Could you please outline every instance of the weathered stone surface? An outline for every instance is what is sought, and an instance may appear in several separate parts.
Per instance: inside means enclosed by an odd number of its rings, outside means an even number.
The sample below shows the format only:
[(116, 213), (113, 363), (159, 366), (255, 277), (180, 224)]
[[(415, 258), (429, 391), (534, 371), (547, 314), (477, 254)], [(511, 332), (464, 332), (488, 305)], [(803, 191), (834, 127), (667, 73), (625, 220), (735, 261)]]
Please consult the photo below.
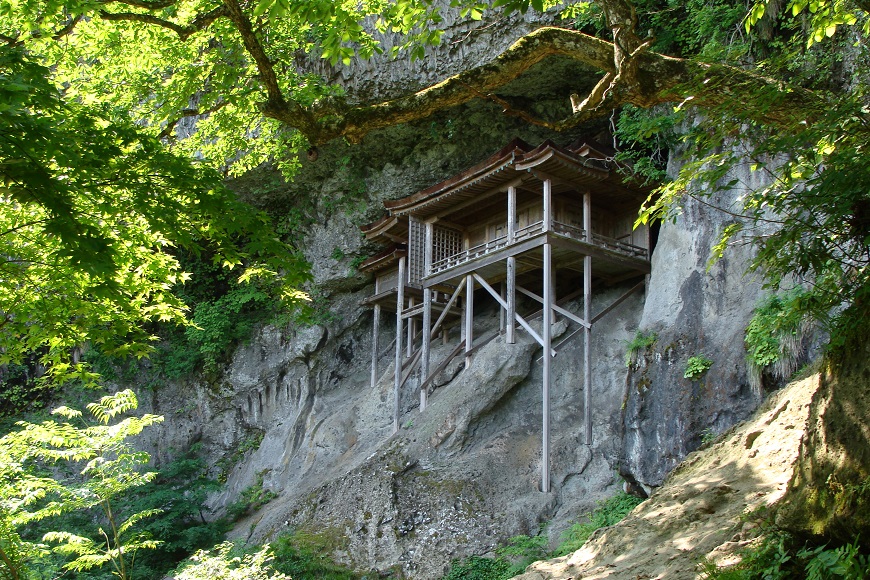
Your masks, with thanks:
[(745, 515), (759, 508), (774, 505), (783, 498), (790, 480), (796, 473), (803, 437), (811, 427), (812, 401), (819, 388), (819, 379), (817, 375), (793, 384), (770, 397), (750, 419), (729, 431), (708, 448), (691, 453), (679, 468), (670, 474), (659, 489), (618, 524), (596, 531), (581, 549), (564, 557), (532, 564), (517, 580), (593, 579), (634, 580), (641, 578), (664, 578), (676, 580), (694, 580), (700, 577), (698, 563), (706, 557), (718, 565), (734, 564), (740, 560), (739, 550), (751, 545), (760, 532), (759, 522), (746, 519)]
[[(708, 268), (711, 248), (717, 243), (724, 227), (736, 218), (718, 208), (734, 211), (742, 190), (737, 189), (703, 200), (687, 199), (676, 223), (663, 225), (652, 261), (652, 274), (639, 330), (644, 333), (656, 332), (656, 343), (641, 353), (629, 377), (624, 420), (623, 461), (620, 471), (624, 476), (649, 488), (660, 485), (664, 478), (687, 454), (700, 446), (703, 433), (718, 434), (748, 416), (761, 401), (761, 392), (750, 387), (743, 337), (753, 309), (764, 293), (760, 278), (745, 271), (754, 251), (749, 243), (733, 243), (723, 257)], [(687, 360), (695, 355), (703, 355), (714, 363), (703, 376), (694, 380), (684, 378)], [(759, 186), (758, 176), (746, 170), (744, 174), (734, 176), (746, 187)], [(679, 169), (674, 163), (670, 169), (674, 173)]]

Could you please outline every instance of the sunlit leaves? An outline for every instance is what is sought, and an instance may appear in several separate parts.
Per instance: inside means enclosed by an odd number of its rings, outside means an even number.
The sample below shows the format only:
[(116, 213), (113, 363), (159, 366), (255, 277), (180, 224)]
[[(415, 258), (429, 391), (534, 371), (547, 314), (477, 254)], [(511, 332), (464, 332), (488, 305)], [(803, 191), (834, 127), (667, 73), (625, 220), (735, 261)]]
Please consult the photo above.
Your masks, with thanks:
[[(131, 490), (152, 481), (157, 473), (142, 471), (150, 459), (147, 453), (134, 451), (127, 440), (146, 428), (162, 422), (162, 417), (151, 415), (120, 417), (138, 406), (133, 391), (126, 390), (107, 396), (87, 407), (98, 424), (85, 423), (82, 412), (64, 407), (54, 411), (67, 421), (46, 420), (39, 424), (20, 422), (17, 430), (0, 438), (0, 448), (4, 461), (0, 468), (0, 526), (3, 539), (14, 538), (25, 554), (38, 552), (38, 547), (21, 542), (15, 531), (24, 524), (76, 510), (97, 507), (103, 512), (102, 537), (96, 540), (64, 531), (48, 532), (43, 540), (56, 544), (58, 552), (75, 557), (65, 568), (75, 571), (88, 570), (111, 562), (122, 579), (132, 578), (132, 567), (137, 549), (153, 549), (158, 543), (136, 530), (137, 523), (158, 513), (154, 508), (122, 516), (113, 509), (113, 502)], [(51, 478), (39, 476), (39, 467), (56, 466), (61, 461), (76, 467), (77, 477), (65, 480), (59, 471)], [(16, 564), (17, 572), (26, 571), (26, 558)]]
[[(808, 12), (810, 17), (810, 31), (807, 41), (808, 47), (825, 39), (832, 37), (841, 26), (854, 26), (861, 18), (864, 34), (870, 33), (870, 21), (864, 11), (856, 7), (849, 0), (789, 0), (788, 9), (792, 15), (796, 16), (803, 12)], [(756, 0), (749, 12), (745, 21), (745, 28), (747, 32), (769, 11), (770, 0)]]
[(153, 337), (145, 326), (150, 321), (185, 322), (187, 306), (171, 292), (174, 285), (187, 278), (173, 252), (179, 247), (195, 253), (205, 249), (221, 263), (250, 265), (257, 272), (274, 278), (279, 272), (292, 288), (304, 279), (306, 268), (294, 250), (279, 241), (264, 216), (238, 201), (225, 189), (217, 172), (172, 153), (129, 121), (117, 120), (103, 108), (96, 109), (63, 102), (58, 91), (46, 79), (48, 72), (13, 49), (0, 49), (0, 137), (0, 340), (0, 364), (18, 361), (28, 353), (38, 352), (51, 378), (61, 381), (75, 378), (91, 384), (97, 376), (69, 361), (72, 351), (89, 343), (99, 345), (103, 352), (140, 357), (148, 354)]

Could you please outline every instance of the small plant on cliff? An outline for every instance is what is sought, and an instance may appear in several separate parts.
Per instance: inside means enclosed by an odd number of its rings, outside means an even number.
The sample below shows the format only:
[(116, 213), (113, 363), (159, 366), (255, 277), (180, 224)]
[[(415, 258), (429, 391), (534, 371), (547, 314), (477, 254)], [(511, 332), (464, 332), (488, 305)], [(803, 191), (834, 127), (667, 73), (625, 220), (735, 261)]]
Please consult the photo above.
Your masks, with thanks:
[(684, 378), (695, 380), (703, 376), (709, 369), (712, 365), (713, 361), (702, 354), (698, 354), (690, 357), (687, 361), (684, 373)]
[(756, 387), (760, 387), (762, 374), (767, 370), (778, 379), (788, 379), (800, 365), (804, 356), (806, 339), (812, 327), (811, 319), (805, 314), (806, 308), (800, 304), (809, 299), (809, 294), (802, 288), (797, 288), (783, 294), (772, 294), (765, 299), (755, 308), (753, 316), (747, 327), (744, 340), (747, 351), (747, 359), (750, 377)]
[(655, 344), (658, 338), (657, 333), (651, 331), (645, 332), (638, 330), (633, 339), (625, 342), (626, 347), (625, 364), (627, 368), (636, 362), (638, 353), (645, 350)]
[(231, 504), (227, 509), (227, 515), (232, 521), (237, 521), (250, 512), (254, 512), (265, 505), (277, 496), (275, 492), (264, 488), (264, 480), (267, 471), (262, 471), (257, 474), (255, 482), (251, 485), (243, 490), (236, 501)]

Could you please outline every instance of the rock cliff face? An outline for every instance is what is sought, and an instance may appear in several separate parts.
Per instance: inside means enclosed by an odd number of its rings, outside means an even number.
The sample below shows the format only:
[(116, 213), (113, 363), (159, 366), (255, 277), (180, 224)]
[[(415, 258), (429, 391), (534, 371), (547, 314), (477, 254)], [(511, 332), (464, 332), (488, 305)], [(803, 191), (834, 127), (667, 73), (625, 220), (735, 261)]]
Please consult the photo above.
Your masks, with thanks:
[[(235, 534), (258, 542), (288, 529), (311, 528), (333, 536), (338, 560), (408, 578), (439, 578), (452, 558), (488, 553), (512, 535), (538, 532), (544, 522), (553, 539), (572, 521), (623, 485), (616, 472), (648, 487), (658, 485), (677, 462), (698, 446), (704, 429), (720, 432), (746, 416), (760, 401), (746, 381), (742, 333), (760, 289), (743, 275), (749, 248), (734, 251), (707, 272), (707, 252), (724, 223), (722, 216), (701, 205), (690, 204), (676, 224), (663, 225), (646, 292), (634, 294), (598, 323), (593, 334), (593, 444), (583, 445), (582, 341), (575, 340), (555, 358), (552, 394), (552, 491), (538, 492), (541, 455), (541, 349), (522, 333), (514, 346), (497, 338), (475, 354), (470, 368), (448, 367), (424, 414), (417, 410), (413, 391), (403, 393), (402, 429), (392, 436), (391, 354), (381, 358), (382, 377), (373, 389), (369, 383), (371, 314), (358, 303), (373, 290), (368, 280), (352, 271), (353, 260), (370, 253), (357, 227), (378, 217), (382, 200), (408, 195), (469, 167), (517, 136), (533, 144), (551, 138), (564, 143), (579, 135), (552, 135), (502, 115), (498, 106), (480, 102), (442, 112), (422, 122), (373, 133), (355, 147), (337, 142), (321, 149), (317, 162), (304, 161), (296, 181), (285, 185), (263, 170), (234, 183), (240, 194), (292, 223), (300, 206), (314, 216), (300, 244), (313, 266), (313, 292), (331, 311), (317, 326), (287, 328), (261, 327), (249, 343), (239, 347), (219, 378), (168, 386), (152, 393), (147, 410), (164, 414), (167, 422), (151, 446), (159, 460), (197, 441), (227, 482), (224, 492), (211, 500), (218, 511), (254, 484), (278, 496), (237, 526)], [(535, 100), (542, 109), (567, 107), (567, 91), (580, 91), (595, 80), (577, 67), (552, 59), (510, 89)], [(626, 345), (640, 329), (658, 332), (658, 339), (629, 370), (624, 363)], [(701, 381), (682, 379), (687, 357), (703, 353), (715, 362)], [(625, 291), (627, 287), (596, 288), (591, 309), (597, 313)], [(439, 73), (457, 64), (449, 45), (428, 66)], [(506, 34), (473, 50), (509, 43), (523, 31), (505, 27)], [(495, 328), (498, 314), (482, 306), (477, 323)], [(390, 85), (393, 73), (414, 80), (415, 68), (385, 74)], [(361, 95), (381, 90), (373, 87), (357, 87)], [(583, 305), (576, 301), (566, 308), (580, 313)], [(567, 322), (560, 321), (553, 330), (564, 334)]]
[[(406, 389), (399, 434), (392, 435), (392, 354), (381, 357), (382, 378), (373, 389), (369, 383), (371, 316), (358, 302), (372, 291), (365, 279), (348, 275), (350, 260), (364, 250), (356, 228), (361, 216), (337, 212), (312, 225), (305, 246), (314, 265), (315, 283), (333, 315), (321, 324), (303, 328), (262, 327), (248, 344), (239, 347), (220, 378), (210, 383), (196, 381), (154, 392), (151, 410), (166, 415), (167, 423), (154, 447), (160, 457), (198, 440), (228, 480), (224, 492), (211, 501), (218, 511), (253, 484), (276, 493), (278, 497), (239, 523), (235, 535), (258, 542), (290, 529), (315, 529), (333, 538), (337, 558), (363, 569), (389, 571), (406, 578), (439, 578), (453, 558), (488, 553), (514, 534), (536, 534), (544, 522), (553, 539), (572, 521), (623, 485), (614, 472), (651, 488), (699, 443), (704, 429), (723, 430), (748, 415), (760, 399), (747, 383), (741, 334), (760, 289), (742, 276), (747, 250), (730, 255), (707, 272), (707, 251), (723, 221), (705, 208), (689, 205), (676, 224), (663, 225), (646, 293), (637, 293), (600, 321), (593, 332), (593, 445), (583, 445), (582, 340), (575, 340), (555, 358), (552, 397), (552, 491), (539, 492), (542, 422), (540, 348), (522, 332), (515, 346), (498, 337), (477, 353), (467, 371), (457, 363), (447, 369), (423, 414), (416, 407), (416, 393)], [(431, 164), (471, 145), (434, 140), (407, 148), (401, 166), (366, 167), (364, 182), (372, 185), (369, 203), (425, 186), (431, 174), (450, 171), (453, 163), (432, 168)], [(625, 364), (626, 345), (638, 330), (656, 330), (659, 338), (629, 370)], [(682, 379), (687, 357), (702, 352), (715, 362), (701, 380)], [(597, 313), (631, 285), (594, 291), (592, 310)], [(478, 311), (476, 324), (495, 328), (499, 322), (495, 308)], [(340, 181), (328, 179), (306, 183), (324, 195)], [(495, 142), (501, 135), (478, 128), (476, 139)], [(555, 334), (566, 332), (565, 320), (555, 325)], [(581, 313), (583, 304), (575, 301), (568, 309)], [(445, 353), (435, 349), (433, 361)], [(484, 156), (490, 148), (476, 148)]]
[[(676, 222), (663, 224), (652, 262), (652, 275), (638, 331), (647, 336), (656, 335), (655, 343), (639, 352), (628, 378), (627, 402), (624, 415), (623, 461), (620, 470), (625, 477), (648, 487), (661, 485), (664, 478), (687, 454), (700, 446), (702, 434), (717, 435), (747, 416), (760, 404), (762, 393), (749, 385), (743, 337), (753, 309), (764, 293), (760, 279), (746, 271), (754, 247), (745, 240), (735, 240), (722, 259), (710, 265), (710, 248), (717, 243), (722, 231), (734, 218), (716, 207), (739, 212), (734, 206), (743, 190), (736, 189), (701, 200), (687, 199)], [(707, 372), (695, 378), (685, 378), (687, 363), (692, 356), (703, 356), (713, 362)], [(743, 174), (729, 176), (747, 188), (760, 187), (756, 176), (747, 170)], [(674, 161), (669, 169), (673, 175), (678, 171), (678, 163)]]

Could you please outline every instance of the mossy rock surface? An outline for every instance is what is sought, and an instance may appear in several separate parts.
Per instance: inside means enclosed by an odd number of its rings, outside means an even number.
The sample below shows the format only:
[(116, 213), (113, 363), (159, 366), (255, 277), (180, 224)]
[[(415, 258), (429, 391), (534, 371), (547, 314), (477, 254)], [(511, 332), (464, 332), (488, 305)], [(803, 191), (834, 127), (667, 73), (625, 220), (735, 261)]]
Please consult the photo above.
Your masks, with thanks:
[(821, 387), (814, 396), (809, 427), (804, 439), (801, 456), (783, 503), (777, 513), (777, 524), (797, 535), (823, 537), (838, 543), (852, 542), (857, 536), (865, 548), (870, 548), (870, 344), (862, 344), (851, 350), (844, 359), (824, 372), (821, 378)]

